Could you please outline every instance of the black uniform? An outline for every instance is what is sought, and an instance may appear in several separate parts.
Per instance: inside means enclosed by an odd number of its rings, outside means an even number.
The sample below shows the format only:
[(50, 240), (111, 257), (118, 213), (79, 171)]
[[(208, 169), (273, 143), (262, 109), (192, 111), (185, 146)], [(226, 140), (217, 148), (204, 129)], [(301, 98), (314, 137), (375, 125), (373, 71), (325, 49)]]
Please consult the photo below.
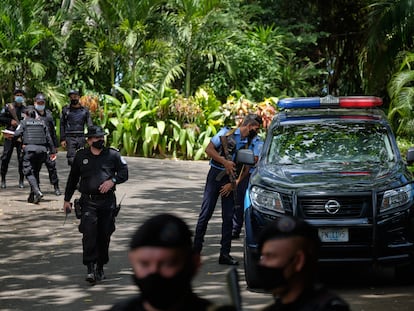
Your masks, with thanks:
[[(12, 139), (5, 139), (4, 143), (3, 152), (1, 159), (1, 177), (4, 182), (7, 174), (9, 164), (14, 148), (16, 148), (18, 162), (18, 166), (20, 186), (22, 186), (23, 181), (24, 177), (23, 170), (23, 163), (22, 142), (16, 137)], [(0, 124), (5, 125), (7, 130), (15, 131), (16, 127), (12, 126), (11, 122), (17, 118), (19, 122), (23, 119), (26, 108), (26, 106), (22, 105), (17, 105), (14, 103), (10, 103), (5, 105), (0, 113)], [(13, 112), (13, 111), (15, 111), (15, 116)]]
[[(190, 295), (192, 296), (187, 297), (186, 301), (182, 303), (183, 307), (178, 309), (181, 311), (209, 311), (207, 310), (216, 311), (235, 311), (235, 308), (232, 306), (216, 306), (212, 304), (212, 303), (205, 299), (201, 298), (194, 294)], [(112, 311), (144, 311), (146, 310), (143, 305), (143, 301), (142, 296), (138, 295), (136, 296), (120, 302), (116, 304), (109, 310)]]
[(85, 143), (85, 137), (84, 132), (85, 126), (89, 127), (93, 125), (89, 110), (85, 107), (81, 106), (80, 108), (74, 108), (69, 105), (64, 107), (63, 107), (61, 116), (60, 131), (60, 141), (66, 141), (67, 158), (69, 166), (72, 165), (75, 155), (77, 149), (84, 147)]
[(64, 200), (69, 202), (76, 190), (79, 179), (79, 192), (81, 192), (80, 204), (82, 208), (82, 215), (79, 230), (83, 235), (83, 263), (88, 266), (96, 263), (101, 267), (109, 261), (108, 251), (111, 235), (115, 230), (115, 219), (114, 210), (116, 206), (115, 188), (107, 193), (101, 194), (98, 189), (101, 184), (106, 180), (113, 179), (116, 184), (125, 182), (128, 178), (128, 170), (127, 165), (118, 151), (112, 148), (104, 148), (99, 155), (93, 155), (89, 148), (83, 148), (77, 151), (69, 174), (65, 192)]
[[(58, 146), (58, 142), (55, 128), (55, 124), (51, 111), (47, 109), (45, 109), (42, 114), (38, 111), (37, 110), (38, 119), (42, 120), (48, 128), (54, 146), (57, 151)], [(49, 179), (51, 184), (55, 186), (55, 190), (57, 186), (58, 187), (59, 180), (58, 178), (56, 166), (56, 161), (52, 161), (49, 156), (48, 158), (47, 156), (45, 163), (46, 166), (49, 174)]]
[(283, 304), (280, 300), (276, 300), (275, 303), (264, 308), (263, 311), (349, 311), (350, 309), (349, 305), (340, 297), (324, 288), (314, 289), (316, 288), (311, 288), (306, 290), (293, 302), (289, 304)]
[(39, 173), (43, 162), (45, 162), (49, 152), (53, 154), (55, 153), (55, 148), (49, 132), (48, 128), (42, 120), (38, 120), (30, 117), (21, 121), (15, 132), (15, 137), (21, 137), (23, 146), (23, 172), (27, 179), (31, 187), (31, 193), (28, 200), (31, 203), (35, 199), (34, 203), (38, 203), (38, 201), (42, 195), (39, 188)]

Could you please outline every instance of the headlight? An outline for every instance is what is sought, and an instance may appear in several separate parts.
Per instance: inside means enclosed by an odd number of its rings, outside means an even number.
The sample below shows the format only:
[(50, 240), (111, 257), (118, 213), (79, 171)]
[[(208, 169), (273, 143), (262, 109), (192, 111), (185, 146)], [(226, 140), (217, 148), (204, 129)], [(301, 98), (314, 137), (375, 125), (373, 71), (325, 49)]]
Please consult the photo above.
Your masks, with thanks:
[(275, 211), (281, 213), (285, 213), (282, 201), (279, 193), (265, 190), (259, 187), (253, 186), (250, 193), (250, 197), (253, 207), (257, 209), (266, 209)]
[(380, 210), (381, 212), (390, 209), (399, 207), (404, 205), (408, 203), (412, 198), (412, 193), (411, 195), (412, 188), (410, 184), (407, 185), (403, 187), (391, 190), (385, 191)]

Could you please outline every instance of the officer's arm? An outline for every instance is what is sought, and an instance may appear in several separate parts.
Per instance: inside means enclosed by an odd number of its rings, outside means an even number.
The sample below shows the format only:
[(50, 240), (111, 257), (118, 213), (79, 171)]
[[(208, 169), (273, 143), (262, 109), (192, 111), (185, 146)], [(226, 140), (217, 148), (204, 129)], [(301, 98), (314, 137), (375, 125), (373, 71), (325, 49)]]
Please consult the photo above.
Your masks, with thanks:
[(77, 158), (78, 152), (77, 154), (76, 152), (74, 161), (71, 167), (71, 169), (67, 180), (64, 197), (64, 201), (69, 202), (70, 202), (71, 199), (76, 189), (80, 176), (80, 168), (79, 161), (77, 161), (78, 156)]
[(2, 124), (6, 126), (10, 126), (12, 125), (11, 123), (13, 119), (8, 114), (6, 108), (3, 108), (0, 113), (0, 124)]
[(87, 125), (88, 127), (93, 126), (93, 122), (91, 117), (89, 109), (85, 108), (86, 110), (86, 117)]
[(116, 176), (112, 176), (115, 178), (116, 182), (116, 184), (119, 184), (124, 182), (128, 180), (128, 167), (126, 162), (123, 157), (120, 156), (118, 152), (117, 158), (118, 157), (117, 163), (116, 166)]
[(226, 172), (229, 174), (234, 172), (235, 164), (233, 161), (228, 160), (224, 157), (220, 155), (216, 149), (216, 146), (210, 141), (206, 149), (206, 151), (207, 155), (215, 161), (221, 164), (225, 167)]
[(66, 139), (65, 128), (66, 130), (66, 110), (64, 107), (62, 110), (60, 121), (60, 141), (65, 141)]
[(54, 143), (50, 135), (49, 129), (47, 125), (45, 125), (44, 128), (46, 139), (49, 149), (51, 154), (55, 154), (56, 152), (55, 144)]

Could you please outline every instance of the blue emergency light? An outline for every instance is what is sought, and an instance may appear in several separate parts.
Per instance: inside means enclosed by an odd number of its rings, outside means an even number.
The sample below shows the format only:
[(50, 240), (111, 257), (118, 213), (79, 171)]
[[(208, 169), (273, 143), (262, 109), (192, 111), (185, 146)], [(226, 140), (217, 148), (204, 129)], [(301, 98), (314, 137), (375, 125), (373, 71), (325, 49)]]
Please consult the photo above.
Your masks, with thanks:
[(336, 97), (329, 95), (325, 97), (309, 97), (287, 98), (279, 100), (277, 104), (278, 108), (289, 109), (312, 108), (322, 108), (326, 107), (335, 108), (371, 108), (383, 105), (382, 104), (382, 99), (378, 97), (370, 96), (356, 96)]

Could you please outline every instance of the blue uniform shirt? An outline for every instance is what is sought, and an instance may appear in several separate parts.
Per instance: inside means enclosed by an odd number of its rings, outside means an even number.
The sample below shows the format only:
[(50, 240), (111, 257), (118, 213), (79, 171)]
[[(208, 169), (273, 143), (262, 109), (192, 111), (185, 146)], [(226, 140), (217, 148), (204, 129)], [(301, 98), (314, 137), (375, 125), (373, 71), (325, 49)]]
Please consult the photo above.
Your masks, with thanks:
[[(236, 142), (236, 150), (240, 150), (240, 149), (244, 148), (248, 141), (247, 137), (243, 138), (241, 136), (240, 130), (241, 129), (237, 128), (232, 135), (233, 135), (234, 138)], [(221, 145), (220, 136), (225, 136), (231, 129), (228, 127), (224, 127), (215, 135), (211, 138), (211, 141), (214, 145), (217, 151), (219, 149)], [(221, 170), (224, 170), (224, 168), (220, 166), (218, 166), (211, 160), (210, 159), (210, 164), (211, 166)], [(233, 161), (235, 161), (236, 154), (233, 154)]]

